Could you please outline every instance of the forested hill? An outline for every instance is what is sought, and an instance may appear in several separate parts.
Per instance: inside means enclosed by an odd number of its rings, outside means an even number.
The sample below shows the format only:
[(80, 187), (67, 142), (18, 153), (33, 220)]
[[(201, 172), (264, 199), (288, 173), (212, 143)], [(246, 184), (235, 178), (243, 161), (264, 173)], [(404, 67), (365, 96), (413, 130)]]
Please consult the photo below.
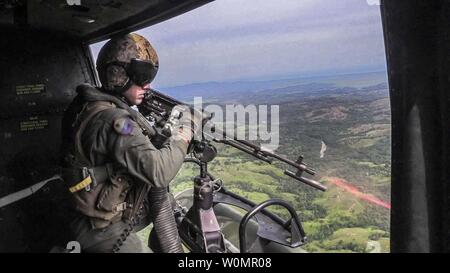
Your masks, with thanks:
[[(391, 131), (389, 98), (385, 75), (379, 73), (378, 78), (365, 75), (353, 75), (353, 78), (336, 78), (317, 82), (296, 83), (270, 88), (266, 85), (252, 90), (229, 90), (230, 93), (211, 92), (203, 99), (211, 102), (250, 104), (271, 104), (280, 106), (280, 145), (277, 152), (294, 159), (300, 154), (304, 155), (306, 161), (318, 171), (315, 179), (320, 180), (330, 188), (327, 192), (322, 193), (301, 184), (283, 175), (283, 170), (256, 160), (232, 148), (219, 146), (219, 156), (210, 165), (210, 172), (223, 179), (228, 188), (257, 202), (261, 202), (269, 198), (282, 198), (292, 203), (303, 221), (310, 240), (306, 247), (307, 251), (328, 252), (389, 252), (390, 180), (390, 135)], [(190, 179), (195, 175), (194, 170), (187, 165), (178, 176), (171, 190), (178, 191), (192, 186)], [(286, 214), (280, 209), (279, 214)]]

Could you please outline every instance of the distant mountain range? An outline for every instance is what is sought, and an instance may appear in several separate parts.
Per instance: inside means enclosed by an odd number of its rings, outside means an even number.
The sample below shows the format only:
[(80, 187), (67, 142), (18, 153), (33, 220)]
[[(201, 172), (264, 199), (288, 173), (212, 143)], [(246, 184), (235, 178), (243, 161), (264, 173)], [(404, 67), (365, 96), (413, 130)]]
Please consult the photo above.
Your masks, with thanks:
[(214, 82), (198, 83), (180, 86), (161, 88), (161, 91), (169, 95), (184, 101), (191, 101), (194, 96), (200, 96), (207, 99), (219, 99), (224, 97), (228, 98), (234, 96), (238, 97), (242, 94), (255, 93), (259, 95), (272, 94), (275, 88), (277, 92), (288, 93), (293, 92), (298, 93), (304, 91), (310, 92), (333, 91), (339, 88), (357, 88), (362, 89), (376, 85), (387, 85), (386, 80), (386, 72), (372, 72), (372, 73), (337, 75), (322, 77), (300, 78), (290, 79), (259, 81), (220, 82)]

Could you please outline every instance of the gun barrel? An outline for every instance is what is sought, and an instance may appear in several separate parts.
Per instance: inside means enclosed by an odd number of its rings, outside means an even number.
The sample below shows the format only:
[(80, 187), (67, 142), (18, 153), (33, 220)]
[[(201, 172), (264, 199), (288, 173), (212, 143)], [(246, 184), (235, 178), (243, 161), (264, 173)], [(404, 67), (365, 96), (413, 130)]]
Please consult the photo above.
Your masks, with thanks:
[(322, 191), (326, 191), (327, 189), (327, 187), (318, 182), (311, 179), (309, 179), (305, 177), (300, 177), (288, 170), (287, 169), (284, 173), (289, 176), (303, 183), (313, 187), (317, 189)]
[(260, 146), (252, 143), (248, 141), (238, 139), (236, 135), (232, 136), (234, 137), (229, 137), (224, 131), (216, 130), (216, 133), (223, 136), (224, 139), (231, 139), (241, 144), (247, 148), (252, 154), (259, 154), (266, 158), (273, 158), (283, 162), (291, 166), (296, 168), (298, 170), (304, 171), (311, 175), (315, 175), (316, 171), (310, 168), (304, 163), (300, 164), (296, 162), (284, 157), (274, 153), (268, 151), (262, 150)]

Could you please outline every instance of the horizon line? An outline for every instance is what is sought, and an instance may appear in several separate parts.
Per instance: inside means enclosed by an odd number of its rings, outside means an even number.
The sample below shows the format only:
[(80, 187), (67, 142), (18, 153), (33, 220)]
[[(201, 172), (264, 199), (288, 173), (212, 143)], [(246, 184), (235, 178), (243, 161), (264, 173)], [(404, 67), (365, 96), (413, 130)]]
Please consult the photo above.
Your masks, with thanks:
[(232, 83), (255, 82), (281, 81), (290, 80), (302, 79), (323, 78), (338, 76), (346, 76), (362, 74), (383, 73), (387, 73), (387, 69), (382, 69), (380, 70), (368, 71), (360, 72), (362, 71), (348, 72), (344, 72), (329, 74), (325, 74), (321, 75), (319, 74), (307, 76), (290, 77), (280, 78), (273, 78), (266, 80), (246, 79), (234, 80), (214, 81), (196, 82), (178, 85), (172, 86), (160, 86), (157, 88), (171, 88), (184, 87), (192, 85), (202, 84), (219, 83), (228, 83), (232, 84)]

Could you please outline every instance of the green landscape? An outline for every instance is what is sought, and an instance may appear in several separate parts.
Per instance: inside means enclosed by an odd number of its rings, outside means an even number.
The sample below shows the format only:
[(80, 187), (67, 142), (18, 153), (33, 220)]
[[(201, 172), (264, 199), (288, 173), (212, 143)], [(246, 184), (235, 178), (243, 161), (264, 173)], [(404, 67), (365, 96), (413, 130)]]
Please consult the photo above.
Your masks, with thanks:
[[(253, 90), (245, 83), (246, 89), (225, 94), (221, 92), (212, 92), (206, 99), (210, 102), (249, 104), (267, 104), (280, 106), (280, 144), (276, 152), (295, 160), (300, 154), (304, 156), (306, 162), (318, 172), (313, 178), (329, 187), (326, 192), (321, 192), (283, 175), (286, 166), (279, 164), (271, 165), (255, 159), (231, 147), (217, 146), (219, 154), (209, 167), (210, 172), (224, 181), (224, 185), (231, 191), (244, 196), (257, 203), (273, 198), (280, 198), (292, 203), (303, 224), (310, 242), (303, 247), (307, 252), (340, 252), (344, 253), (363, 252), (389, 252), (390, 182), (390, 137), (391, 127), (389, 97), (385, 73), (374, 73), (339, 76), (330, 78), (293, 80), (266, 84), (271, 88), (264, 89), (259, 82)], [(197, 169), (186, 164), (171, 185), (171, 190), (175, 193), (192, 187), (192, 179), (197, 173)], [(273, 211), (287, 218), (287, 211), (276, 207)], [(188, 91), (185, 96), (191, 95)]]

